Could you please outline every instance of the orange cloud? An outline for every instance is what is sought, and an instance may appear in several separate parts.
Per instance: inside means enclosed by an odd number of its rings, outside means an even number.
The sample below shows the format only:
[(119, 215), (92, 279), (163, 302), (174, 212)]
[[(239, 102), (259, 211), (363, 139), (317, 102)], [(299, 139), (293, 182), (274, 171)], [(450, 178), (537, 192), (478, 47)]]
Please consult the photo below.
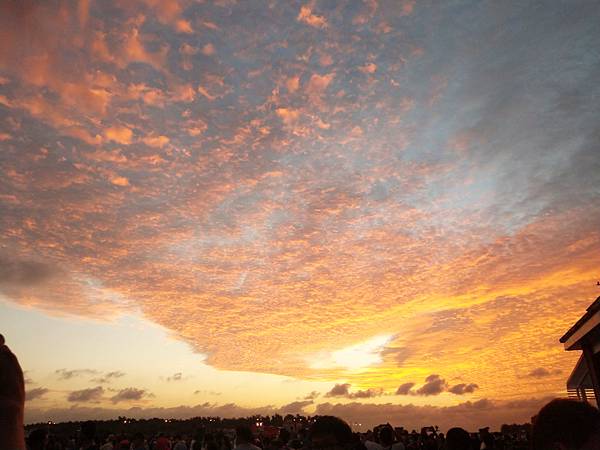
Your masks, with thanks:
[(207, 43), (209, 44), (205, 44), (202, 48), (202, 53), (207, 56), (210, 56), (215, 54), (215, 49), (213, 45), (214, 44)]
[(104, 131), (104, 135), (106, 139), (122, 144), (126, 145), (131, 144), (133, 136), (132, 130), (124, 126), (118, 125), (117, 125), (106, 128)]
[(317, 28), (323, 28), (327, 27), (327, 21), (323, 16), (319, 16), (312, 13), (312, 8), (306, 5), (301, 7), (300, 11), (297, 17), (297, 20), (304, 23)]
[(177, 31), (181, 33), (191, 34), (195, 31), (192, 28), (192, 27), (190, 22), (186, 20), (181, 19), (176, 21), (175, 26)]
[(143, 141), (146, 145), (157, 148), (163, 148), (170, 141), (168, 137), (161, 135), (157, 136), (148, 136), (143, 138)]
[(289, 77), (286, 81), (286, 87), (288, 91), (292, 93), (297, 91), (299, 87), (300, 83), (300, 77), (298, 76), (291, 76), (293, 77)]

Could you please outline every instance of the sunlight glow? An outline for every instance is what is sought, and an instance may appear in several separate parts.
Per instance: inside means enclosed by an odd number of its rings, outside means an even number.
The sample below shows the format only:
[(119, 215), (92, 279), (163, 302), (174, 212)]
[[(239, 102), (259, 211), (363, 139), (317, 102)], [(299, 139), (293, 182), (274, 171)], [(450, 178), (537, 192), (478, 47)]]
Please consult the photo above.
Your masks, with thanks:
[(340, 367), (354, 370), (372, 366), (382, 362), (381, 353), (387, 343), (393, 339), (393, 335), (380, 335), (361, 343), (328, 353), (319, 355), (316, 360), (310, 366), (315, 369), (332, 368)]

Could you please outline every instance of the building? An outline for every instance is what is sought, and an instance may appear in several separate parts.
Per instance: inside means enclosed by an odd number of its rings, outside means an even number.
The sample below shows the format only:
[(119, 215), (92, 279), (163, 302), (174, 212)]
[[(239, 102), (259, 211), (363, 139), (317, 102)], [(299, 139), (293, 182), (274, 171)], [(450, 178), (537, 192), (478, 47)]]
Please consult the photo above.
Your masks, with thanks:
[(581, 355), (567, 382), (567, 389), (569, 396), (585, 401), (595, 399), (596, 405), (600, 405), (600, 296), (587, 308), (585, 314), (559, 339), (564, 345), (566, 351), (582, 350)]

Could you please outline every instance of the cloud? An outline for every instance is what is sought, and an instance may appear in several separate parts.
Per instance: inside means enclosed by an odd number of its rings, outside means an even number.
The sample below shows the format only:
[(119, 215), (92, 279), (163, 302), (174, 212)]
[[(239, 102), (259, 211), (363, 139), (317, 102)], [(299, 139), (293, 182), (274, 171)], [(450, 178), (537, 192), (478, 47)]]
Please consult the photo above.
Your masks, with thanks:
[(158, 148), (162, 148), (171, 141), (170, 140), (167, 136), (159, 135), (161, 136), (148, 136), (142, 139), (145, 144), (152, 147)]
[(73, 391), (68, 394), (67, 399), (68, 402), (74, 402), (81, 403), (92, 402), (92, 403), (100, 401), (104, 392), (104, 388), (100, 386), (96, 387)]
[[(524, 423), (529, 421), (550, 398), (529, 398), (516, 401), (500, 401), (484, 399), (473, 402), (469, 401), (450, 406), (419, 406), (411, 404), (402, 405), (389, 403), (379, 404), (353, 402), (342, 404), (322, 403), (317, 405), (315, 415), (333, 415), (342, 418), (350, 423), (359, 422), (370, 428), (381, 423), (391, 422), (395, 426), (403, 426), (408, 429), (419, 429), (423, 426), (434, 424), (439, 425), (444, 432), (451, 427), (460, 426), (468, 430), (476, 430), (481, 427), (488, 426), (498, 430), (503, 423)], [(26, 412), (26, 423), (43, 422), (49, 420), (60, 422), (75, 417), (84, 420), (92, 419), (103, 420), (113, 419), (120, 415), (135, 418), (189, 418), (203, 416), (231, 418), (236, 417), (249, 417), (256, 415), (288, 414), (284, 410), (288, 405), (278, 408), (269, 405), (252, 408), (245, 408), (233, 403), (223, 404), (205, 403), (193, 406), (157, 407), (106, 408), (74, 406), (70, 408), (60, 408), (50, 409), (28, 408)], [(304, 414), (303, 408), (310, 405), (301, 406), (300, 402), (288, 411), (295, 410)]]
[(468, 430), (475, 430), (484, 426), (489, 426), (493, 429), (499, 429), (502, 423), (527, 423), (550, 398), (531, 398), (517, 402), (482, 399), (473, 402), (469, 401), (450, 406), (419, 406), (411, 404), (404, 405), (392, 404), (368, 404), (355, 402), (344, 404), (323, 403), (318, 405), (314, 414), (321, 415), (333, 415), (342, 418), (350, 423), (360, 422), (369, 427), (382, 423), (390, 422), (394, 426), (402, 426), (408, 429), (418, 429), (432, 423), (438, 425), (444, 432), (452, 427), (460, 426)]
[(20, 260), (6, 256), (0, 255), (0, 288), (3, 284), (10, 285), (22, 285), (41, 284), (51, 279), (60, 273), (56, 267), (48, 264), (33, 260)]
[(183, 377), (181, 372), (180, 372), (173, 374), (173, 375), (166, 378), (167, 381), (180, 381), (184, 378)]
[(295, 401), (288, 404), (284, 405), (280, 408), (281, 412), (287, 414), (305, 414), (304, 409), (306, 407), (313, 404), (313, 400), (307, 400), (303, 401)]
[(177, 31), (181, 33), (191, 34), (195, 33), (192, 27), (190, 22), (186, 20), (181, 19), (176, 21), (176, 27)]
[(448, 392), (458, 395), (463, 395), (467, 393), (472, 393), (477, 389), (480, 387), (476, 384), (474, 383), (464, 384), (466, 383), (461, 383), (448, 388)]
[[(491, 15), (488, 9), (437, 8), (411, 1), (334, 6), (308, 1), (290, 8), (259, 9), (252, 1), (222, 4), (145, 1), (141, 4), (91, 2), (87, 8), (60, 1), (59, 14), (46, 2), (0, 2), (0, 135), (11, 135), (2, 142), (0, 209), (0, 289), (5, 300), (49, 314), (105, 320), (129, 312), (142, 314), (207, 356), (206, 363), (219, 369), (282, 374), (315, 381), (343, 380), (353, 386), (377, 386), (394, 393), (400, 384), (442, 370), (452, 389), (462, 393), (476, 379), (480, 397), (560, 392), (565, 387), (559, 376), (546, 376), (543, 385), (527, 373), (540, 366), (569, 372), (575, 361), (555, 341), (585, 310), (589, 299), (589, 280), (596, 276), (600, 246), (599, 171), (598, 163), (599, 69), (588, 44), (596, 38), (597, 11), (584, 1), (565, 24), (565, 6), (558, 2), (542, 9), (525, 3), (514, 15), (514, 5), (502, 4)], [(352, 369), (352, 356), (332, 367), (313, 367), (314, 355), (331, 355), (382, 334), (396, 337)], [(460, 44), (467, 28), (482, 50), (471, 53)], [(428, 22), (437, 32), (426, 38), (411, 31)], [(503, 16), (516, 18), (497, 36), (495, 21)], [(448, 394), (435, 401), (457, 400)]]
[(205, 56), (210, 56), (214, 55), (216, 51), (214, 45), (210, 43), (208, 43), (204, 45), (201, 50), (202, 54), (207, 55)]
[(437, 395), (443, 392), (447, 389), (447, 385), (446, 381), (436, 374), (432, 374), (425, 379), (425, 384), (423, 385), (415, 391), (414, 390), (415, 395), (420, 395), (424, 396)]
[(131, 388), (132, 387), (119, 390), (118, 393), (112, 396), (110, 400), (114, 403), (123, 402), (134, 401), (138, 401), (146, 398), (153, 395), (147, 391), (143, 389)]
[(114, 380), (122, 377), (126, 375), (124, 372), (120, 371), (110, 371), (112, 372), (107, 372), (102, 375), (102, 376), (95, 378), (91, 379), (91, 381), (98, 383), (104, 384), (105, 383), (109, 383)]
[(335, 384), (335, 386), (328, 392), (323, 396), (328, 397), (335, 397), (344, 396), (344, 397), (349, 395), (349, 389), (351, 385), (347, 383), (342, 383), (344, 384)]
[(115, 406), (111, 408), (99, 407), (91, 407), (75, 405), (68, 408), (40, 409), (30, 408), (26, 409), (26, 423), (37, 423), (51, 420), (56, 422), (65, 421), (72, 417), (77, 417), (81, 420), (109, 420), (121, 415), (134, 418), (152, 418), (156, 417), (165, 418), (220, 417), (226, 418), (245, 417), (278, 413), (282, 412), (279, 408), (269, 405), (251, 408), (244, 407), (233, 403), (220, 404), (206, 402), (192, 406), (184, 405), (172, 407), (141, 407), (137, 406), (128, 408)]
[(218, 396), (222, 395), (222, 392), (210, 390), (195, 390), (194, 393), (194, 395), (202, 394), (205, 395), (209, 395)]
[(104, 131), (104, 135), (107, 140), (126, 145), (131, 144), (133, 136), (133, 133), (131, 129), (125, 126), (117, 125), (106, 128)]
[(384, 394), (382, 389), (372, 389), (370, 388), (366, 390), (360, 390), (353, 392), (348, 395), (348, 398), (354, 399), (369, 398), (378, 397)]
[(322, 16), (317, 15), (313, 13), (311, 7), (305, 5), (302, 6), (298, 15), (297, 20), (313, 27), (318, 28), (327, 28), (327, 23), (326, 19)]
[(538, 378), (544, 378), (561, 373), (561, 371), (557, 369), (551, 371), (547, 369), (542, 367), (539, 367), (532, 370), (526, 375), (527, 377)]
[(411, 382), (407, 382), (399, 386), (396, 392), (396, 395), (408, 395), (413, 392), (411, 390), (415, 385), (415, 383)]
[(304, 397), (304, 400), (313, 400), (319, 397), (320, 393), (316, 391), (312, 391)]
[(462, 383), (454, 385), (450, 387), (445, 379), (436, 374), (432, 374), (427, 377), (424, 384), (417, 389), (413, 389), (416, 383), (412, 382), (408, 382), (400, 385), (396, 391), (396, 395), (436, 396), (446, 391), (456, 395), (463, 395), (472, 393), (480, 387), (474, 383)]
[(29, 390), (27, 390), (26, 395), (26, 400), (29, 401), (36, 399), (42, 398), (45, 394), (49, 392), (49, 389), (43, 388), (39, 387), (41, 388), (36, 388)]
[(337, 384), (328, 392), (323, 397), (344, 397), (352, 399), (367, 398), (377, 397), (383, 395), (383, 389), (374, 389), (370, 388), (366, 390), (360, 390), (353, 392), (349, 391), (351, 385), (347, 383), (342, 384)]
[(79, 369), (71, 370), (63, 369), (59, 369), (54, 371), (60, 380), (69, 380), (73, 378), (88, 375), (96, 375), (100, 373), (99, 371), (92, 369)]

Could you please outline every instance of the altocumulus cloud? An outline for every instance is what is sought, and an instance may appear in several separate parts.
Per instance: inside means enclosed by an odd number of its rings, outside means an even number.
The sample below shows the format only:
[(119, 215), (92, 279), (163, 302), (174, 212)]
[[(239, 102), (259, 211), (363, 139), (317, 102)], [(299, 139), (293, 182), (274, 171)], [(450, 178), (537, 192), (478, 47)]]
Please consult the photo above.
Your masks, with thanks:
[(104, 388), (100, 386), (96, 387), (73, 391), (68, 394), (67, 399), (70, 402), (99, 402), (104, 394)]
[(400, 385), (396, 391), (396, 395), (436, 396), (446, 391), (456, 395), (462, 395), (472, 393), (480, 387), (474, 383), (462, 383), (451, 386), (438, 374), (432, 374), (427, 377), (424, 384), (414, 391), (415, 382), (408, 382)]
[(45, 394), (49, 392), (48, 388), (43, 388), (39, 387), (41, 388), (35, 388), (27, 391), (26, 394), (26, 400), (29, 401), (36, 399), (42, 398)]
[(527, 377), (536, 378), (543, 378), (550, 377), (550, 376), (559, 374), (562, 372), (558, 369), (554, 370), (551, 371), (542, 367), (539, 367), (532, 370), (526, 375)]
[(350, 392), (351, 384), (347, 383), (341, 384), (335, 384), (331, 390), (325, 394), (325, 397), (331, 398), (332, 397), (343, 397), (352, 399), (367, 398), (377, 397), (383, 395), (383, 389), (376, 389), (370, 388), (366, 390), (359, 390), (354, 392)]
[(105, 383), (109, 383), (114, 380), (122, 377), (125, 376), (125, 373), (121, 371), (112, 371), (106, 373), (100, 377), (94, 378), (90, 381), (92, 381), (103, 384)]
[(55, 373), (59, 379), (64, 380), (69, 380), (73, 378), (82, 376), (87, 375), (96, 375), (100, 373), (99, 371), (91, 369), (79, 369), (71, 370), (63, 369), (59, 369), (55, 371)]
[(138, 401), (148, 397), (154, 396), (147, 391), (143, 389), (139, 389), (130, 387), (131, 388), (126, 388), (118, 391), (111, 399), (112, 403), (116, 403), (124, 401)]

